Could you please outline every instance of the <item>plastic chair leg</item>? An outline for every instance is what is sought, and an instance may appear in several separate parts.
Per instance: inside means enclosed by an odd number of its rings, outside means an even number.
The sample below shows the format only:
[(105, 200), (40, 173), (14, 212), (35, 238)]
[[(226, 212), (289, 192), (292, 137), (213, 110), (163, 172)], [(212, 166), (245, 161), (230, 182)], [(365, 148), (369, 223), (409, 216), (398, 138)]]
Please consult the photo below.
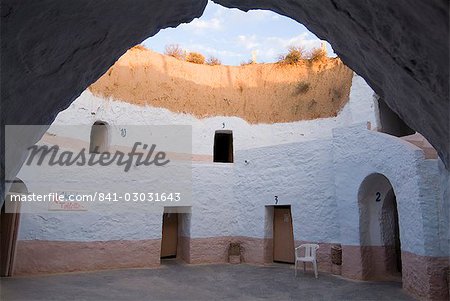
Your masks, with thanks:
[(315, 261), (314, 260), (313, 264), (315, 276), (316, 280), (318, 277), (317, 262)]
[(295, 262), (295, 277), (297, 277), (297, 259)]

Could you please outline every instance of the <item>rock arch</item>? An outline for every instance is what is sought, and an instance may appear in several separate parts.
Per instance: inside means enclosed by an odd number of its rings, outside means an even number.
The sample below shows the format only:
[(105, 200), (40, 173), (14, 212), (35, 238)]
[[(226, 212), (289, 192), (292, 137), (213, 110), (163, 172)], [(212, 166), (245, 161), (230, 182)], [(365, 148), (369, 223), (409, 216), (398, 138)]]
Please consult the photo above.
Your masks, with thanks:
[[(151, 0), (135, 0), (132, 5), (126, 0), (107, 2), (84, 0), (70, 2), (54, 0), (41, 1), (27, 0), (20, 1), (4, 0), (1, 4), (1, 67), (2, 133), (6, 124), (50, 124), (59, 112), (64, 109), (92, 83), (98, 78), (129, 48), (166, 27), (174, 27), (201, 15), (206, 5), (207, 0), (169, 0), (164, 2)], [(450, 132), (449, 119), (449, 40), (449, 3), (443, 0), (356, 1), (344, 0), (279, 0), (215, 0), (218, 4), (243, 10), (256, 9), (268, 9), (290, 17), (302, 23), (319, 37), (328, 41), (346, 64), (366, 79), (369, 84), (409, 126), (424, 135), (437, 150), (448, 169), (450, 165), (448, 140)], [(36, 132), (33, 139), (37, 141), (44, 132)]]

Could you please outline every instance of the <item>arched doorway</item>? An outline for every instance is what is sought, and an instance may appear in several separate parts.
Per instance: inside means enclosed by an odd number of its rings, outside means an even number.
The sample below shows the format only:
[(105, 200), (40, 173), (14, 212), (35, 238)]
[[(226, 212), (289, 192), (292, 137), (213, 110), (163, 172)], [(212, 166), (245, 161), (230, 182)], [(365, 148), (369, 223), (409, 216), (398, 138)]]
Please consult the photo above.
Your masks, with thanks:
[(398, 213), (395, 192), (389, 180), (383, 174), (375, 173), (366, 177), (361, 184), (358, 193), (360, 242), (362, 253), (362, 278), (366, 280), (401, 280), (401, 251)]
[(12, 198), (13, 195), (27, 194), (28, 192), (26, 185), (20, 179), (16, 178), (12, 183), (10, 191), (6, 196), (0, 214), (0, 247), (0, 277), (9, 277), (13, 274), (15, 254), (20, 218), (20, 201), (14, 201)]
[(108, 125), (106, 122), (102, 121), (96, 121), (93, 125), (91, 129), (90, 138), (90, 145), (89, 152), (92, 153), (101, 153), (108, 152), (109, 146), (109, 136)]

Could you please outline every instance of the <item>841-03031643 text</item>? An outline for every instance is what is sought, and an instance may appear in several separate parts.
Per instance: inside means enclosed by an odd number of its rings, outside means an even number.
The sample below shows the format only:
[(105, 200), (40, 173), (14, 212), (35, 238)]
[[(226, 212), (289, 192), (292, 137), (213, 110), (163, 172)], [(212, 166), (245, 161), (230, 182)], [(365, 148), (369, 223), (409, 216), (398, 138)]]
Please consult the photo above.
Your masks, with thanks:
[(122, 201), (129, 202), (177, 202), (181, 201), (181, 193), (177, 192), (128, 192), (124, 193), (108, 192), (78, 193), (80, 192), (50, 192), (52, 193), (40, 194), (33, 193), (27, 194), (15, 194), (11, 196), (11, 201), (28, 202), (51, 202), (55, 201), (62, 202), (116, 202)]
[(133, 192), (135, 193), (98, 193), (97, 198), (98, 196), (98, 201), (125, 201), (130, 202), (128, 201), (139, 202), (137, 201), (146, 202), (177, 202), (181, 200), (181, 193), (164, 193), (166, 192), (160, 193), (146, 193), (140, 192), (142, 193)]

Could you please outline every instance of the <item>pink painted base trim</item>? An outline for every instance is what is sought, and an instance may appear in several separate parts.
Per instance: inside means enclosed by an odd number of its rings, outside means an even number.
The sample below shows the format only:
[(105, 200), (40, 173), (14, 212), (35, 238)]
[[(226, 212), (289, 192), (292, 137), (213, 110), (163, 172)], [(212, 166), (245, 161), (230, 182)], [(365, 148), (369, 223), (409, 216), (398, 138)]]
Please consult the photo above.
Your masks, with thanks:
[[(123, 241), (85, 242), (51, 241), (18, 241), (17, 245), (16, 262), (14, 269), (14, 275), (22, 275), (56, 273), (125, 268), (143, 268), (156, 267), (160, 265), (160, 257), (161, 239), (153, 240)], [(265, 240), (251, 237), (225, 237), (197, 238), (179, 237), (177, 257), (187, 263), (198, 264), (226, 263), (229, 261), (228, 254), (228, 247), (231, 242), (240, 242), (243, 249), (241, 261), (245, 263), (260, 264), (265, 263)]]
[(407, 252), (402, 252), (403, 274), (403, 288), (411, 295), (421, 300), (449, 300), (449, 284), (447, 278), (449, 267), (449, 258), (421, 256)]
[[(90, 242), (44, 241), (17, 241), (14, 275), (21, 275), (68, 272), (126, 268), (148, 268), (160, 266), (160, 257), (161, 239), (153, 240)], [(228, 254), (228, 247), (231, 242), (239, 242), (243, 249), (240, 260), (244, 263), (259, 264), (272, 263), (273, 257), (273, 245), (271, 239), (244, 237), (240, 237), (180, 238), (178, 248), (178, 257), (187, 263), (200, 264), (226, 263), (229, 261)], [(449, 266), (449, 259), (421, 256), (406, 252), (402, 252), (403, 287), (410, 295), (423, 300), (449, 300), (449, 290), (447, 280), (447, 273)], [(392, 264), (389, 249), (382, 247), (344, 246), (342, 248), (342, 258), (341, 275), (346, 278), (364, 280), (392, 280), (392, 272), (389, 268)], [(331, 261), (331, 244), (325, 243), (319, 243), (320, 247), (317, 253), (319, 272), (333, 273)], [(304, 242), (296, 241), (297, 246)]]
[(245, 263), (260, 264), (265, 263), (265, 240), (263, 239), (247, 237), (230, 237), (191, 238), (190, 242), (190, 257), (187, 263), (197, 264), (226, 263), (229, 261), (228, 254), (228, 247), (231, 242), (240, 243), (242, 248), (241, 261)]
[[(422, 256), (406, 252), (401, 252), (402, 264), (402, 271), (401, 278), (404, 290), (409, 294), (420, 300), (449, 300), (449, 286), (446, 278), (449, 267), (449, 259), (444, 257), (434, 257)], [(343, 255), (342, 276), (346, 278), (361, 280), (393, 280), (392, 262), (390, 254), (391, 250), (387, 248), (379, 246), (343, 246)]]
[(396, 262), (392, 262), (391, 250), (383, 246), (343, 246), (343, 259), (342, 276), (352, 279), (362, 280), (391, 281), (396, 273), (396, 272), (393, 268)]
[(160, 239), (155, 240), (123, 241), (87, 242), (47, 241), (18, 241), (15, 265), (13, 275), (22, 275), (56, 273), (82, 271), (88, 271), (123, 268), (146, 268), (159, 266), (160, 262)]

